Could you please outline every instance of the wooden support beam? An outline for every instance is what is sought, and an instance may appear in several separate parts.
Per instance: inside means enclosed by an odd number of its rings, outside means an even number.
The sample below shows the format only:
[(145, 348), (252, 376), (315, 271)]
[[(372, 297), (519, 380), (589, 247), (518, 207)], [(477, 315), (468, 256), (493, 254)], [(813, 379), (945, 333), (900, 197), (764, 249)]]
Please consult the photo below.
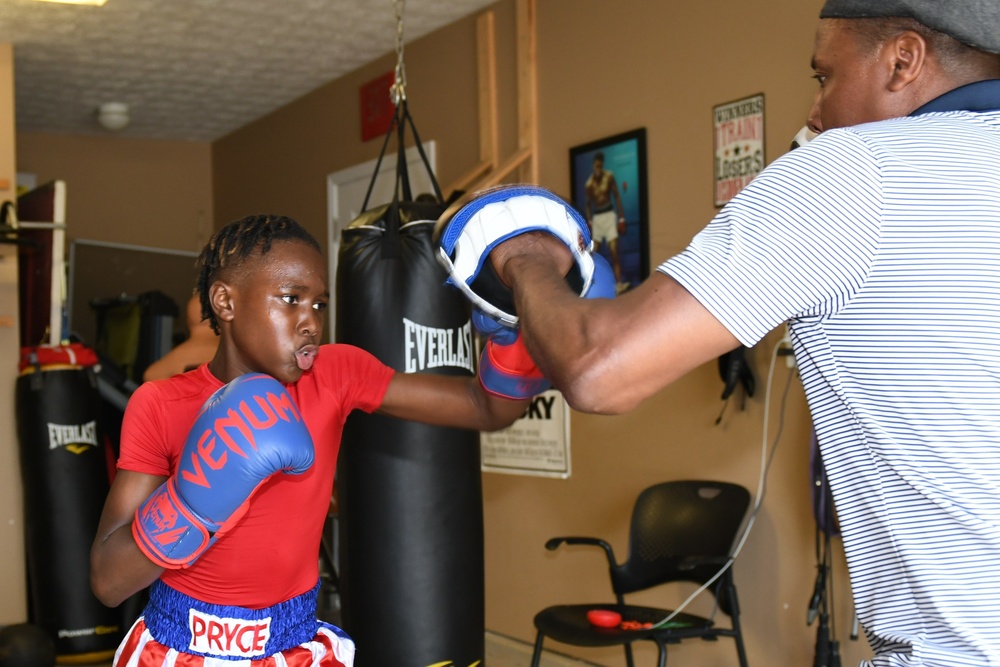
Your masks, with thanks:
[[(518, 151), (499, 164), (499, 138), (498, 127), (494, 15), (492, 11), (485, 12), (477, 18), (477, 65), (478, 83), (480, 162), (443, 190), (446, 196), (456, 191), (474, 192), (500, 183), (516, 171), (520, 182), (538, 183), (537, 145), (538, 141), (536, 80), (537, 60), (535, 52), (535, 0), (517, 0), (517, 11), (518, 119)], [(442, 218), (458, 209), (453, 205)], [(456, 204), (464, 203), (467, 198), (463, 197)]]
[(447, 198), (451, 193), (458, 190), (467, 191), (471, 186), (496, 168), (495, 160), (481, 162), (451, 183), (442, 191)]
[[(472, 195), (479, 191), (499, 184), (518, 169), (522, 168), (530, 162), (532, 151), (526, 148), (520, 150), (493, 169), (489, 171), (481, 178), (465, 187), (449, 188), (448, 193), (457, 190), (465, 190), (465, 194), (454, 202), (444, 211), (438, 220), (444, 220), (448, 219), (470, 200)], [(485, 167), (485, 163), (478, 166)]]
[(538, 179), (537, 68), (536, 0), (517, 0), (516, 9), (517, 39), (518, 93), (519, 148), (531, 150), (531, 157), (527, 165), (520, 170), (520, 181), (537, 183)]
[(535, 152), (528, 148), (523, 148), (507, 159), (482, 179), (473, 186), (472, 190), (480, 190), (486, 188), (491, 187), (500, 183), (516, 170), (530, 164)]
[(499, 141), (497, 101), (495, 18), (494, 12), (490, 9), (477, 17), (477, 58), (480, 159), (492, 167), (496, 166), (499, 154)]

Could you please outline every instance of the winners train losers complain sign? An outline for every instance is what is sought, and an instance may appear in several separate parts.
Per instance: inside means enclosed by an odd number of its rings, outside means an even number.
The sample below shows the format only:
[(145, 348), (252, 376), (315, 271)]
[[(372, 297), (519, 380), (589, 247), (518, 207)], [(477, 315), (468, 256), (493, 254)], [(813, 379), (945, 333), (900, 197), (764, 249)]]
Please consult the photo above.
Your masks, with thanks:
[(755, 177), (764, 167), (764, 97), (762, 93), (751, 97), (721, 105), (713, 108), (715, 160), (715, 207), (722, 207)]

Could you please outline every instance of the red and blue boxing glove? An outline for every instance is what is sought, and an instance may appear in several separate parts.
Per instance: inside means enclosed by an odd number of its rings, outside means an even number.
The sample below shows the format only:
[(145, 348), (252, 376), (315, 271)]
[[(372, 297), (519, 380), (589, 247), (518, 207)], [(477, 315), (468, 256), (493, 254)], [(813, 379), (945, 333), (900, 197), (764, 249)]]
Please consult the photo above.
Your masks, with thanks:
[(138, 546), (151, 561), (164, 568), (175, 569), (189, 567), (247, 512), (250, 499), (263, 483), (276, 473), (301, 474), (311, 466), (314, 459), (313, 442), (298, 410), (287, 391), (277, 380), (262, 374), (248, 374), (237, 378), (218, 390), (206, 401), (185, 442), (177, 471), (144, 501), (137, 510), (132, 525), (133, 536)]
[(529, 398), (545, 391), (551, 387), (551, 383), (543, 376), (528, 352), (520, 335), (516, 335), (510, 344), (502, 344), (491, 338), (487, 340), (480, 358), (479, 377), (481, 385), (488, 393), (508, 399), (518, 399)]
[[(518, 329), (510, 327), (474, 308), (472, 322), (477, 331), (487, 337), (480, 360), (479, 371), (480, 383), (488, 393), (511, 399), (529, 398), (550, 389), (551, 384), (542, 374), (528, 352)], [(594, 278), (582, 298), (614, 298), (616, 283), (612, 269), (601, 255), (594, 255)]]
[(593, 243), (588, 224), (572, 206), (550, 191), (534, 185), (515, 184), (500, 186), (470, 195), (467, 202), (441, 218), (435, 231), (438, 244), (438, 260), (448, 273), (447, 282), (460, 290), (473, 304), (473, 326), (488, 338), (480, 360), (479, 378), (485, 390), (493, 394), (514, 399), (528, 398), (548, 389), (551, 385), (539, 371), (520, 338), (512, 294), (492, 269), (488, 256), (495, 247), (514, 236), (529, 232), (546, 232), (563, 242), (571, 253), (574, 263), (565, 279), (570, 288), (584, 298), (614, 298), (616, 282), (610, 267), (602, 257), (593, 253)]

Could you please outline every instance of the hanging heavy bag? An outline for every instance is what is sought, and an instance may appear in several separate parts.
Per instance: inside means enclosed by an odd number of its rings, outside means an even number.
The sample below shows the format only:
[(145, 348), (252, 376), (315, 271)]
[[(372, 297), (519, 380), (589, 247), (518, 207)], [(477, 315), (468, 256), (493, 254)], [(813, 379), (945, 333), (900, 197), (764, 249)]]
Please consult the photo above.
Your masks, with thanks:
[[(472, 665), (484, 661), (484, 593), (482, 497), (478, 432), (432, 426), (355, 412), (345, 426), (337, 473), (339, 512), (339, 570), (343, 627), (358, 644), (357, 667), (420, 667), (436, 664)], [(366, 349), (397, 371), (471, 376), (475, 371), (470, 306), (458, 291), (445, 286), (446, 275), (437, 260), (432, 230), (444, 207), (440, 195), (428, 202), (411, 200), (403, 155), (397, 164), (397, 194), (391, 203), (363, 213), (343, 231), (337, 276), (337, 341)]]
[(91, 592), (89, 581), (89, 554), (109, 487), (105, 447), (99, 434), (100, 400), (94, 369), (96, 353), (78, 344), (55, 347), (23, 348), (16, 388), (17, 429), (24, 499), (30, 621), (45, 630), (53, 640), (59, 663), (84, 663), (110, 660), (123, 635), (121, 611), (103, 606)]

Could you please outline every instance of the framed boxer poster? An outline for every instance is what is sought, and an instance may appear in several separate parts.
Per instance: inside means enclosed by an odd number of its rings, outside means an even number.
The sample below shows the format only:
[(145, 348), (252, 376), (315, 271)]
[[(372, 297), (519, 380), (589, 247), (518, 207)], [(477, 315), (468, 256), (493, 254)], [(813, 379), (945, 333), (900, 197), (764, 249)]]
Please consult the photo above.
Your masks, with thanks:
[(574, 147), (570, 149), (571, 197), (573, 205), (589, 223), (598, 253), (605, 257), (614, 269), (619, 293), (637, 285), (649, 275), (648, 206), (646, 165), (646, 129), (640, 128)]

